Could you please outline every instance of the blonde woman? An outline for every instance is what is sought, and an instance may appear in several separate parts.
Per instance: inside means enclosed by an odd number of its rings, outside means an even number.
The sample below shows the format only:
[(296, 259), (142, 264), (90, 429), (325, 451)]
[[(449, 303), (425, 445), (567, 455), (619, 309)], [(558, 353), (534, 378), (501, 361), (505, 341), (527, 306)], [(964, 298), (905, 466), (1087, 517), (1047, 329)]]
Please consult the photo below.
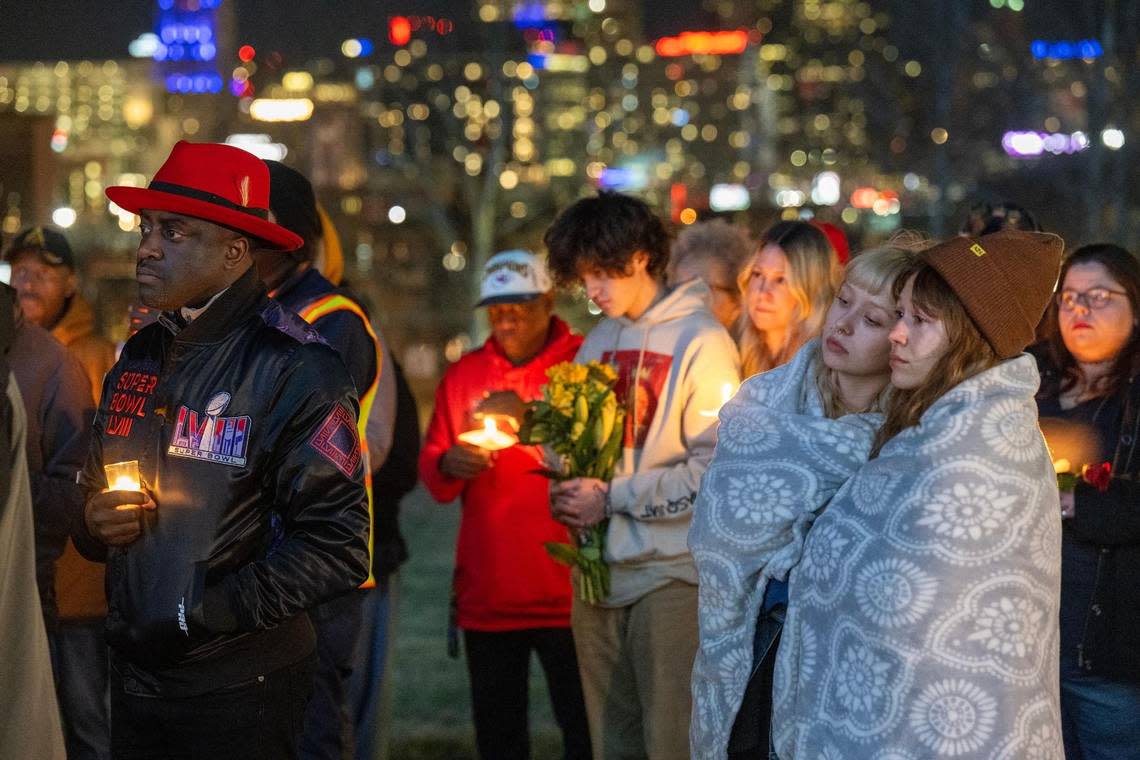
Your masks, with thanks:
[(842, 278), (842, 270), (835, 252), (825, 234), (813, 225), (798, 221), (783, 221), (769, 228), (761, 238), (757, 251), (739, 275), (738, 282), (745, 308), (740, 318), (740, 346), (743, 378), (783, 365), (812, 337), (819, 332), (827, 309)]

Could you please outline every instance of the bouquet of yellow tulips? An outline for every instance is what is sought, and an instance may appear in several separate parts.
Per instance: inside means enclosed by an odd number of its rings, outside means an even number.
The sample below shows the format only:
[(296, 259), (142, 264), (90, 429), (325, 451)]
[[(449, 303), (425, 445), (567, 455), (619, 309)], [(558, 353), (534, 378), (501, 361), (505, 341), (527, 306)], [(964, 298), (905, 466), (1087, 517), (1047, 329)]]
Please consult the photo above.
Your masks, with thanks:
[[(581, 477), (610, 481), (622, 450), (624, 411), (619, 405), (613, 388), (618, 376), (612, 366), (593, 361), (584, 365), (565, 361), (547, 370), (548, 381), (543, 390), (543, 398), (530, 404), (519, 433), (520, 442), (544, 445), (558, 456), (559, 468), (543, 472), (553, 480), (566, 480)], [(604, 520), (578, 535), (576, 544), (546, 543), (545, 548), (555, 560), (579, 570), (579, 598), (593, 605), (609, 595), (609, 571), (603, 557), (608, 520)]]

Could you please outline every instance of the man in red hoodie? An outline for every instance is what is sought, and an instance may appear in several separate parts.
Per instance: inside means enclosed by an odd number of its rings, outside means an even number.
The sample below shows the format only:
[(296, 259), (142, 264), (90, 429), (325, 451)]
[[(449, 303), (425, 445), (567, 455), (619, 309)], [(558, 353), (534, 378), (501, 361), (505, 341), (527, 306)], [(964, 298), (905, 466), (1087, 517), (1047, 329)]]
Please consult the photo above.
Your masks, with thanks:
[(527, 724), (527, 689), (530, 654), (535, 651), (545, 672), (555, 715), (562, 732), (566, 760), (590, 758), (590, 743), (570, 623), (571, 589), (568, 569), (555, 563), (544, 551), (544, 541), (567, 542), (568, 531), (550, 516), (548, 480), (535, 472), (543, 466), (540, 448), (517, 445), (494, 454), (458, 441), (459, 434), (479, 426), (476, 416), (505, 410), (518, 419), (524, 403), (540, 397), (548, 367), (573, 359), (582, 341), (553, 312), (553, 287), (542, 260), (527, 251), (508, 251), (494, 255), (485, 265), (479, 307), (486, 306), (493, 336), (448, 369), (437, 390), (435, 407), (419, 461), (420, 476), (435, 499), (444, 504), (461, 496), (463, 510), (458, 541), (455, 584), (458, 625), (464, 632), (478, 750), (483, 760), (525, 760), (530, 757)]

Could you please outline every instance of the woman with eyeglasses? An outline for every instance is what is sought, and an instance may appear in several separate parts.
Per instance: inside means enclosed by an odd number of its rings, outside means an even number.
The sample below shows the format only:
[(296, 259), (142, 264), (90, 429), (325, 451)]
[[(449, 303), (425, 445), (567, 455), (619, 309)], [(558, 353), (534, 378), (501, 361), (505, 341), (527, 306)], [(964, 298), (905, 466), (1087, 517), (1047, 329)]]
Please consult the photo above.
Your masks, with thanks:
[(825, 234), (815, 226), (803, 221), (781, 221), (769, 228), (761, 237), (756, 252), (740, 273), (738, 283), (744, 306), (740, 319), (739, 344), (743, 378), (781, 366), (790, 360), (807, 341), (819, 333), (828, 306), (833, 299), (843, 271), (835, 251)]
[(1056, 462), (1065, 459), (1074, 472), (1091, 465), (1091, 473), (1071, 490), (1060, 493), (1063, 519), (1060, 630), (1061, 703), (1066, 759), (1140, 758), (1140, 483), (1140, 451), (1136, 451), (1140, 427), (1140, 329), (1140, 263), (1127, 250), (1107, 243), (1080, 247), (1067, 258), (1061, 270), (1060, 290), (1052, 307), (1053, 329), (1040, 362), (1043, 377), (1038, 402), (1041, 424)]

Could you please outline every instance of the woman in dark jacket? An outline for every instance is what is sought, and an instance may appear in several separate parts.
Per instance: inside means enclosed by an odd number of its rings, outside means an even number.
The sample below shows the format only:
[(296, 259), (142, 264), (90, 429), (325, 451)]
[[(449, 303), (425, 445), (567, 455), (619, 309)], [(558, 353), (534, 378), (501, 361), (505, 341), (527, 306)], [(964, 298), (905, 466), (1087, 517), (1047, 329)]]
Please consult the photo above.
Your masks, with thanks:
[(1052, 307), (1053, 326), (1040, 359), (1043, 379), (1038, 399), (1042, 427), (1057, 460), (1067, 459), (1074, 472), (1093, 464), (1101, 474), (1107, 462), (1112, 476), (1105, 480), (1092, 477), (1061, 495), (1062, 516), (1061, 687), (1064, 738), (1067, 760), (1136, 757), (1140, 750), (1140, 567), (1140, 452), (1136, 452), (1140, 421), (1140, 264), (1128, 251), (1113, 245), (1099, 244), (1079, 248), (1068, 257), (1061, 270), (1060, 290)]

